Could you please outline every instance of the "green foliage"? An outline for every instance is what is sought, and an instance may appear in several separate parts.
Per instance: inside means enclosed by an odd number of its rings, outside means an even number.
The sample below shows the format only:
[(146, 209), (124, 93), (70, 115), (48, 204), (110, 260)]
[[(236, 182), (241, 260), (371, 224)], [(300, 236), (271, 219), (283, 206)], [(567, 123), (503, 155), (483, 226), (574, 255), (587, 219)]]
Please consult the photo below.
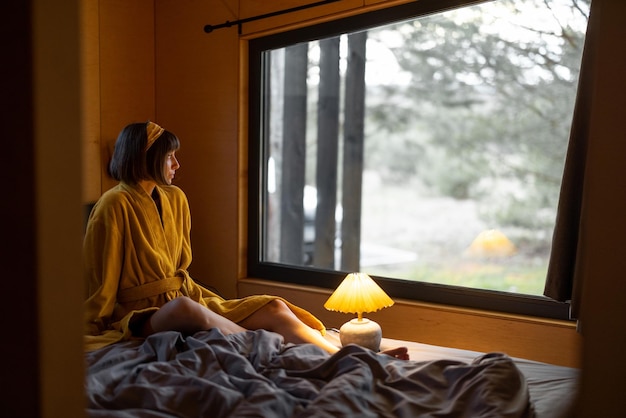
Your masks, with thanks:
[[(529, 219), (528, 213), (543, 213), (556, 207), (576, 92), (578, 73), (584, 40), (584, 27), (573, 27), (560, 18), (564, 14), (586, 18), (589, 0), (575, 0), (561, 5), (570, 8), (542, 12), (561, 26), (541, 26), (525, 20), (510, 23), (506, 30), (499, 31), (494, 28), (503, 23), (496, 14), (499, 7), (488, 8), (476, 13), (453, 11), (445, 15), (438, 14), (393, 25), (402, 38), (392, 50), (401, 69), (410, 75), (410, 83), (375, 87), (368, 94), (368, 138), (366, 164), (383, 172), (386, 180), (396, 183), (416, 174), (432, 194), (464, 199), (476, 199), (483, 203), (485, 220), (499, 224), (532, 228), (546, 228), (545, 216)], [(494, 3), (519, 15), (523, 6), (533, 3), (544, 8), (554, 2), (505, 0)], [(370, 37), (381, 42), (389, 28), (370, 31)], [(519, 185), (530, 192), (518, 194)], [(494, 207), (494, 202), (502, 202), (500, 207)]]

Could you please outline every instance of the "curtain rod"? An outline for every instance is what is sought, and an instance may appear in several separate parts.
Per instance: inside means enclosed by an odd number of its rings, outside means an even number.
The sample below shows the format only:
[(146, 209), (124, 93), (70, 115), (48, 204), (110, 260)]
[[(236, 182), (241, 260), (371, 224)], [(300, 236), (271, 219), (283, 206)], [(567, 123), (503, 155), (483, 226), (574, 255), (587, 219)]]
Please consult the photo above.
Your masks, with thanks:
[(246, 18), (233, 21), (227, 21), (221, 24), (213, 25), (204, 25), (204, 33), (210, 33), (217, 29), (229, 27), (236, 25), (238, 26), (238, 33), (241, 34), (242, 28), (242, 24), (245, 23), (285, 14), (301, 10), (319, 6), (339, 1), (341, 0), (323, 0), (317, 2), (286, 9), (269, 13)]

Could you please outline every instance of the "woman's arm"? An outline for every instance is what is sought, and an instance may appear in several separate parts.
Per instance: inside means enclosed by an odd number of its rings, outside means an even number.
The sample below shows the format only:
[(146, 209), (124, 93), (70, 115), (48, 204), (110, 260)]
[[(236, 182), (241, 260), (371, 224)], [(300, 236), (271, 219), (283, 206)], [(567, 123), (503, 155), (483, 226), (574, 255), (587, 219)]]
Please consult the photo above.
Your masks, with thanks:
[(83, 255), (86, 299), (84, 305), (85, 327), (85, 333), (89, 335), (98, 335), (110, 327), (111, 319), (115, 306), (123, 260), (123, 238), (120, 231), (117, 219), (105, 205), (98, 205), (94, 210), (87, 227), (83, 248)]

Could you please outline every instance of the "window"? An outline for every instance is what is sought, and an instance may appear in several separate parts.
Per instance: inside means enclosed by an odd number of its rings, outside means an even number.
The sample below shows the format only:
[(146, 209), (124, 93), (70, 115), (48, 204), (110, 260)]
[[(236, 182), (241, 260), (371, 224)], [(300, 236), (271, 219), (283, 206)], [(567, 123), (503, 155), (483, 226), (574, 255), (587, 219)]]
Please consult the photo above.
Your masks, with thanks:
[(586, 28), (590, 0), (496, 0), (488, 2), (456, 1), (454, 9), (438, 10), (443, 2), (421, 1), (250, 41), (250, 117), (249, 274), (268, 279), (334, 288), (348, 271), (361, 271), (372, 275), (391, 296), (546, 317), (567, 318), (568, 305), (542, 297)]

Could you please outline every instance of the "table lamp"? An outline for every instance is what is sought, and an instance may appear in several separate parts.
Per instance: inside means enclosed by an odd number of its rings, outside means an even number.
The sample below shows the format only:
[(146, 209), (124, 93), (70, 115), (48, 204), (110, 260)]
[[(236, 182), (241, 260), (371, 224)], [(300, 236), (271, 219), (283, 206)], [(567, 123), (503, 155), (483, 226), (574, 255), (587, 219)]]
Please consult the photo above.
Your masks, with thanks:
[(363, 313), (372, 312), (394, 305), (394, 301), (383, 291), (375, 281), (365, 273), (349, 273), (324, 304), (325, 309), (346, 313), (356, 313), (357, 317), (345, 323), (340, 329), (340, 340), (343, 346), (353, 343), (379, 352), (382, 333), (381, 327), (375, 322), (363, 317)]

